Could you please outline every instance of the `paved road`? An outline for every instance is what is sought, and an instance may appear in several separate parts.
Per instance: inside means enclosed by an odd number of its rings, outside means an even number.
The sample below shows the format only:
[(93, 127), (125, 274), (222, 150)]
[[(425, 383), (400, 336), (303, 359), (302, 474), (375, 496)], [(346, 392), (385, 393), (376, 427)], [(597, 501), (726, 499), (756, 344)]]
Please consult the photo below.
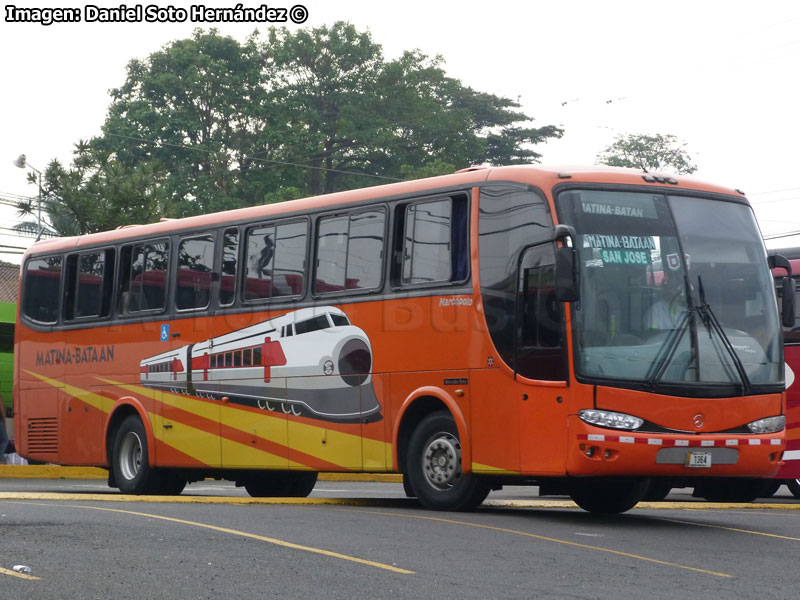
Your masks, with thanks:
[[(540, 501), (528, 488), (510, 488), (490, 495), (490, 504), (472, 513), (430, 512), (406, 500), (398, 483), (320, 481), (307, 505), (271, 500), (254, 500), (228, 483), (206, 481), (188, 487), (178, 501), (137, 502), (110, 491), (98, 480), (0, 480), (0, 581), (4, 598), (218, 598), (233, 594), (237, 598), (563, 598), (666, 599), (797, 598), (796, 552), (800, 546), (800, 507), (783, 488), (775, 501), (723, 509), (703, 502), (648, 504), (617, 517), (598, 517), (573, 508), (563, 499)], [(10, 569), (17, 563), (31, 566), (33, 579), (24, 579)], [(688, 491), (677, 490), (669, 500), (689, 500)]]

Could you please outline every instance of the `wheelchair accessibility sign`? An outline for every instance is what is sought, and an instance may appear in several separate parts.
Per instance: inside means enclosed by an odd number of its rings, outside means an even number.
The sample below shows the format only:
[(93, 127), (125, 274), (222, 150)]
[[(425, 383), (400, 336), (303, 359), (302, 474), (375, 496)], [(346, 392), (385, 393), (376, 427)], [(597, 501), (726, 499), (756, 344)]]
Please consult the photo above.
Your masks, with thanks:
[(169, 324), (162, 324), (160, 330), (160, 341), (168, 341), (169, 339)]

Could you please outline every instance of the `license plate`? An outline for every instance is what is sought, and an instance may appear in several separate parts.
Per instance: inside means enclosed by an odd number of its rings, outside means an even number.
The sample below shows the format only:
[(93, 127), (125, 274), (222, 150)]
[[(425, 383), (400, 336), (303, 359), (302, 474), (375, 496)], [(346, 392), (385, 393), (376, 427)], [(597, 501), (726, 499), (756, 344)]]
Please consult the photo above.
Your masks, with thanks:
[(712, 457), (710, 452), (688, 452), (686, 457), (685, 464), (686, 467), (697, 468), (710, 468), (712, 465)]

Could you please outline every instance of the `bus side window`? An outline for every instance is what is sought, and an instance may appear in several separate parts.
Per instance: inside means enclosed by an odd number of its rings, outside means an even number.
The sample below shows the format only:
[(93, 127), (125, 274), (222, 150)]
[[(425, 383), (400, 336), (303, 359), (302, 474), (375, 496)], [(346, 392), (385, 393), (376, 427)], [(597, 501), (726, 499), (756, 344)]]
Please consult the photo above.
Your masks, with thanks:
[(469, 275), (468, 220), (468, 203), (465, 195), (451, 198), (418, 202), (398, 207), (395, 249), (400, 255), (395, 265), (396, 271), (394, 279), (397, 284), (406, 285), (457, 282), (465, 281)]
[(63, 260), (61, 256), (50, 256), (48, 257), (30, 259), (26, 264), (23, 289), (23, 314), (31, 320), (46, 324), (53, 324), (57, 322), (60, 308), (62, 268)]
[(244, 301), (262, 301), (285, 297), (296, 297), (302, 295), (304, 289), (308, 223), (304, 220), (249, 229), (247, 233), (247, 251), (243, 291)]
[(150, 242), (123, 247), (121, 260), (119, 310), (125, 314), (130, 314), (148, 310), (156, 310), (165, 308), (166, 298), (167, 273), (169, 258), (169, 243), (165, 240)]
[(223, 243), (220, 272), (221, 276), (219, 291), (219, 306), (230, 306), (235, 302), (236, 280), (238, 265), (239, 233), (237, 228), (230, 228), (225, 230), (223, 237)]
[(347, 290), (371, 290), (379, 288), (382, 282), (384, 248), (385, 211), (381, 208), (348, 214), (320, 218), (317, 233), (317, 256), (314, 289), (315, 294), (335, 293)]
[(67, 258), (67, 281), (64, 298), (66, 319), (102, 318), (109, 316), (111, 308), (111, 300), (113, 292), (113, 284), (114, 262), (115, 252), (113, 248), (101, 251), (84, 253), (79, 255), (72, 255)]
[(561, 335), (562, 327), (562, 303), (556, 298), (555, 281), (555, 256), (552, 244), (548, 243), (529, 249), (523, 256), (520, 274), (519, 289), (519, 329), (516, 371), (526, 378), (544, 380), (566, 380), (566, 362), (563, 350)]
[(182, 239), (179, 245), (175, 302), (177, 310), (185, 310), (200, 309), (208, 307), (210, 301), (211, 277), (214, 249), (214, 241), (211, 235)]

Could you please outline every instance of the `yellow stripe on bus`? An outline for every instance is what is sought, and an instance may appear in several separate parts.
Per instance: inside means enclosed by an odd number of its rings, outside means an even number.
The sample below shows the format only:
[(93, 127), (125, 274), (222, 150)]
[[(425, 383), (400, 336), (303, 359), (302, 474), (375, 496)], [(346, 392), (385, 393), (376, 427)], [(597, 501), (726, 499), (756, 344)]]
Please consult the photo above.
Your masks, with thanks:
[[(318, 426), (285, 419), (266, 412), (260, 415), (231, 406), (220, 407), (194, 397), (181, 395), (96, 377), (99, 381), (187, 412), (215, 423), (221, 418), (225, 425), (244, 433), (285, 446), (298, 452), (335, 465), (345, 470), (362, 467), (363, 456), (370, 456), (371, 468), (388, 469), (377, 457), (387, 457), (392, 444)], [(161, 415), (148, 412), (156, 437), (168, 446), (209, 466), (220, 466), (220, 455), (217, 448), (221, 448), (226, 464), (245, 465), (302, 468), (308, 465), (293, 461), (243, 442), (228, 439), (170, 418), (169, 439), (165, 439), (162, 430), (165, 421)], [(32, 372), (27, 373), (108, 414), (112, 401), (102, 395)]]
[(508, 470), (495, 467), (474, 462), (472, 462), (472, 471), (476, 473), (498, 475), (518, 475), (521, 473), (518, 471)]
[[(328, 429), (323, 426), (311, 425), (290, 420), (288, 424), (282, 415), (275, 415), (266, 411), (261, 415), (229, 405), (221, 407), (221, 415), (217, 406), (191, 396), (160, 392), (141, 386), (132, 385), (97, 377), (103, 382), (155, 399), (160, 394), (162, 403), (214, 421), (220, 418), (225, 425), (247, 434), (253, 434), (255, 430), (258, 437), (286, 445), (291, 438), (291, 449), (334, 464), (344, 469), (360, 465), (362, 461), (362, 453), (376, 462), (375, 457), (385, 457), (389, 446), (386, 442), (364, 438), (358, 435)], [(239, 464), (265, 464), (263, 454), (260, 461), (246, 463), (246, 458), (241, 456), (242, 446), (254, 452), (263, 452), (240, 443), (239, 449), (229, 448), (229, 454), (235, 450)], [(289, 462), (289, 466), (304, 466), (299, 463)], [(223, 438), (223, 443), (237, 443)], [(377, 465), (387, 469), (386, 465)], [(275, 456), (269, 455), (271, 461)]]
[(101, 411), (106, 413), (110, 410), (109, 406), (104, 407), (103, 403), (110, 404), (108, 399), (101, 395), (70, 385), (64, 383), (30, 371), (25, 372), (52, 386), (61, 389), (66, 393)]

